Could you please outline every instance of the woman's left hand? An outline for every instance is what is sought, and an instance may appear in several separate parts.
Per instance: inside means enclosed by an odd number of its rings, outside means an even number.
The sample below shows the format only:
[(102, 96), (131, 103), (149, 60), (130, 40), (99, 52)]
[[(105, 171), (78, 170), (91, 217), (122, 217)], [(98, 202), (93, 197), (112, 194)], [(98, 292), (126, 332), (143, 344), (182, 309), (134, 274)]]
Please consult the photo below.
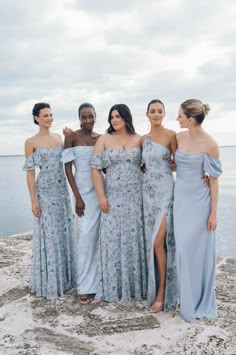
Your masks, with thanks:
[(215, 231), (217, 227), (217, 218), (215, 213), (211, 213), (208, 219), (208, 230), (211, 231)]

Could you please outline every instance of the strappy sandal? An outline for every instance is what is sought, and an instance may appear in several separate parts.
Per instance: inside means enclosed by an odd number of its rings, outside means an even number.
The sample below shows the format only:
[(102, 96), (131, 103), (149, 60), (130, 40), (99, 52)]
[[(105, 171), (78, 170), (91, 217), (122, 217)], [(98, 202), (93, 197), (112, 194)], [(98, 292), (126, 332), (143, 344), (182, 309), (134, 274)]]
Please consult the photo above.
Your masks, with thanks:
[(81, 304), (86, 305), (90, 303), (90, 299), (89, 299), (88, 295), (78, 295), (78, 300)]
[(157, 301), (155, 302), (150, 306), (149, 311), (151, 313), (156, 313), (160, 312), (164, 310), (164, 302)]

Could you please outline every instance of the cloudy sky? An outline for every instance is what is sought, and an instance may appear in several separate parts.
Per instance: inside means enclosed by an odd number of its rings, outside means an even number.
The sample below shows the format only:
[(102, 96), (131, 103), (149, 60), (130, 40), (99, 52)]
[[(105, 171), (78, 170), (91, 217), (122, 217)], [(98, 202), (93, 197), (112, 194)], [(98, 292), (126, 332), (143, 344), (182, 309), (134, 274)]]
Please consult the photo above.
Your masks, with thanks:
[(61, 132), (65, 125), (76, 129), (78, 125), (77, 111), (78, 105), (85, 101), (95, 105), (97, 113), (96, 130), (102, 134), (107, 127), (107, 117), (109, 109), (114, 103), (126, 103), (132, 111), (136, 130), (143, 135), (148, 131), (148, 123), (145, 115), (147, 103), (157, 97), (165, 102), (167, 113), (165, 125), (175, 130), (179, 129), (176, 120), (179, 104), (187, 98), (198, 98), (211, 105), (211, 111), (204, 126), (218, 141), (220, 145), (236, 145), (236, 72), (235, 68), (236, 58), (236, 0), (230, 0), (82, 0), (9, 0), (0, 2), (0, 44), (0, 74), (0, 155), (11, 154), (24, 154), (24, 140), (37, 132), (37, 126), (33, 124), (31, 113), (34, 103), (47, 100), (52, 106), (54, 117), (54, 131)]

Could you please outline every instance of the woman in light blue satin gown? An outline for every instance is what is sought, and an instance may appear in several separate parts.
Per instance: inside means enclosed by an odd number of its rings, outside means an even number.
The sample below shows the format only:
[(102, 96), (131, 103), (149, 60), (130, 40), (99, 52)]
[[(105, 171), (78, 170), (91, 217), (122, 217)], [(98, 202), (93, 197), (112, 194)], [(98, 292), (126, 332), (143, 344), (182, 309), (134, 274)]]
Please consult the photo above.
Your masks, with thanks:
[[(222, 171), (219, 156), (219, 150), (217, 145), (210, 135), (204, 131), (201, 124), (210, 109), (209, 105), (203, 104), (200, 100), (190, 99), (181, 104), (177, 120), (178, 120), (181, 128), (187, 128), (187, 131), (181, 132), (177, 135), (178, 149), (176, 152), (176, 163), (177, 167), (175, 188), (174, 193), (174, 228), (176, 243), (176, 255), (177, 273), (180, 296), (180, 312), (183, 319), (190, 322), (200, 318), (207, 317), (216, 318), (217, 314), (214, 282), (215, 278), (216, 257), (215, 244), (215, 232), (217, 225), (218, 178)], [(209, 175), (210, 183), (210, 188), (203, 183), (203, 178), (206, 171)]]
[[(106, 134), (101, 136), (95, 145), (94, 152), (91, 162), (94, 185), (98, 195), (99, 203), (102, 212), (100, 229), (99, 248), (98, 287), (93, 304), (101, 301), (116, 302), (127, 302), (133, 299), (140, 300), (146, 297), (147, 279), (146, 271), (145, 248), (143, 224), (142, 201), (142, 184), (140, 136), (135, 133), (129, 108), (123, 104), (113, 105), (110, 111), (108, 120), (110, 125)], [(106, 175), (103, 182), (101, 170), (106, 167)]]
[[(65, 148), (62, 154), (61, 160), (65, 163), (66, 174), (75, 198), (75, 208), (77, 216), (75, 224), (76, 228), (77, 246), (77, 271), (78, 275), (77, 280), (78, 300), (83, 304), (89, 304), (91, 295), (95, 294), (97, 289), (97, 266), (98, 264), (97, 257), (100, 217), (100, 212), (97, 195), (92, 182), (90, 162), (94, 146), (100, 134), (93, 132), (96, 115), (94, 107), (90, 103), (85, 103), (79, 106), (79, 117), (81, 125), (81, 129), (66, 135), (65, 142)], [(72, 170), (72, 164), (74, 164), (75, 170), (74, 176)]]
[[(69, 193), (64, 172), (63, 165), (60, 161), (61, 153), (63, 149), (63, 145), (61, 137), (57, 134), (50, 131), (53, 120), (52, 112), (49, 103), (36, 103), (33, 109), (33, 113), (34, 123), (39, 126), (39, 132), (32, 137), (26, 140), (25, 147), (26, 161), (23, 169), (27, 171), (27, 180), (32, 206), (32, 211), (35, 216), (33, 230), (31, 279), (30, 284), (31, 292), (38, 297), (44, 297), (48, 299), (55, 299), (63, 295), (64, 291), (69, 289), (75, 286), (76, 276), (76, 271), (74, 253), (74, 240), (73, 217)], [(40, 171), (35, 182), (35, 171), (36, 166)]]
[(147, 245), (148, 279), (148, 290), (147, 299), (150, 312), (157, 312), (175, 307), (177, 303), (176, 272), (175, 261), (175, 243), (173, 229), (173, 210), (174, 178), (171, 169), (171, 159), (174, 155), (176, 150), (176, 135), (174, 131), (164, 128), (163, 121), (165, 114), (164, 104), (159, 100), (152, 100), (148, 105), (146, 114), (151, 124), (151, 129), (149, 134), (142, 137), (142, 144), (143, 148), (142, 155), (142, 161), (144, 165), (143, 186), (143, 205), (145, 225), (145, 237)]

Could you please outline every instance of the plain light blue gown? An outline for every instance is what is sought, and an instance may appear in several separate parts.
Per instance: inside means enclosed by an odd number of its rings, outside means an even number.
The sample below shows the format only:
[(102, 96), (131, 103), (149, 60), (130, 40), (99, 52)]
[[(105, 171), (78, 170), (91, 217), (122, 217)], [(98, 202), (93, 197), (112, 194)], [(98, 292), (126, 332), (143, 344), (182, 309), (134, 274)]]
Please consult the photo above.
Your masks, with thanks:
[(222, 171), (220, 160), (203, 153), (187, 153), (177, 150), (175, 158), (177, 166), (176, 179), (174, 194), (174, 228), (176, 243), (176, 254), (177, 274), (180, 293), (180, 311), (182, 318), (189, 322), (205, 317), (216, 318), (217, 314), (214, 282), (215, 278), (216, 257), (215, 244), (215, 232), (208, 231), (207, 225), (211, 207), (211, 196), (210, 188), (204, 185), (203, 178), (205, 172), (214, 177), (219, 177)]
[(177, 284), (176, 277), (175, 254), (175, 242), (173, 230), (173, 209), (174, 187), (174, 178), (172, 173), (170, 164), (171, 158), (171, 153), (169, 149), (164, 146), (153, 141), (148, 138), (144, 142), (142, 156), (142, 160), (145, 164), (146, 170), (143, 176), (143, 200), (145, 227), (145, 237), (147, 245), (148, 279), (148, 292), (147, 299), (148, 305), (152, 304), (156, 297), (159, 281), (158, 270), (154, 253), (154, 243), (164, 217), (166, 217), (167, 223), (166, 246), (167, 256), (166, 280), (164, 305), (166, 310), (175, 307), (177, 303)]
[(70, 198), (66, 180), (64, 173), (63, 165), (60, 161), (61, 153), (64, 147), (61, 146), (53, 148), (39, 148), (31, 155), (27, 158), (23, 168), (25, 170), (35, 170), (36, 165), (40, 169), (35, 186), (36, 197), (41, 209), (41, 214), (40, 218), (34, 217), (33, 237), (32, 246), (31, 288), (31, 292), (38, 297), (44, 297), (50, 299), (54, 299), (63, 295), (64, 291), (74, 287), (76, 282), (76, 269), (74, 253), (74, 240), (73, 217)]
[(84, 216), (80, 217), (76, 216), (76, 225), (77, 247), (78, 268), (77, 289), (79, 294), (95, 294), (97, 289), (98, 245), (100, 218), (100, 210), (97, 195), (92, 182), (90, 162), (94, 146), (75, 146), (75, 147), (64, 149), (61, 160), (65, 163), (73, 161), (75, 169), (75, 179), (78, 190), (85, 204)]

